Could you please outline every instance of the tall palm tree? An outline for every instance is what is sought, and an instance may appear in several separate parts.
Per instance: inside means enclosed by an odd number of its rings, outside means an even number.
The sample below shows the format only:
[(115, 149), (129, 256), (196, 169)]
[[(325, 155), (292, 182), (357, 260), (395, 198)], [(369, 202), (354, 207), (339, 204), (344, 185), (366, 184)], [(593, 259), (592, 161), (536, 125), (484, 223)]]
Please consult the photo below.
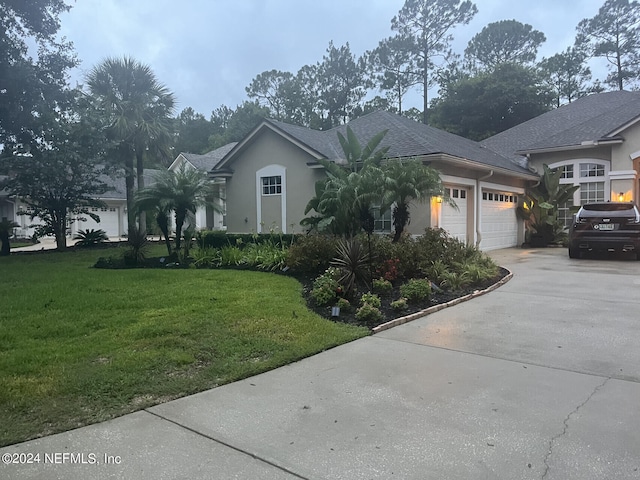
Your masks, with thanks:
[[(150, 67), (129, 57), (122, 58), (108, 58), (93, 68), (87, 76), (87, 80), (90, 92), (97, 102), (100, 114), (104, 116), (107, 132), (116, 145), (114, 152), (125, 171), (125, 178), (128, 214), (128, 230), (136, 229), (134, 202), (134, 184), (137, 176), (138, 191), (144, 188), (144, 159), (147, 152), (166, 154), (170, 146), (172, 117), (174, 112), (175, 97), (164, 85), (159, 82)], [(140, 231), (146, 231), (146, 220), (143, 212), (140, 212)]]
[(135, 207), (137, 211), (156, 209), (160, 211), (173, 211), (175, 216), (176, 242), (176, 251), (180, 251), (182, 233), (185, 222), (192, 222), (198, 207), (203, 206), (209, 206), (215, 210), (220, 209), (215, 201), (219, 195), (205, 173), (192, 168), (187, 168), (184, 164), (175, 172), (167, 170), (160, 172), (155, 178), (154, 184), (139, 191), (136, 197)]
[(410, 220), (409, 204), (413, 199), (422, 202), (433, 196), (441, 195), (443, 190), (439, 175), (435, 169), (426, 166), (417, 160), (403, 161), (397, 159), (388, 161), (383, 170), (384, 174), (383, 200), (381, 207), (382, 213), (393, 206), (392, 216), (395, 231), (393, 241), (396, 242), (400, 239), (403, 232)]

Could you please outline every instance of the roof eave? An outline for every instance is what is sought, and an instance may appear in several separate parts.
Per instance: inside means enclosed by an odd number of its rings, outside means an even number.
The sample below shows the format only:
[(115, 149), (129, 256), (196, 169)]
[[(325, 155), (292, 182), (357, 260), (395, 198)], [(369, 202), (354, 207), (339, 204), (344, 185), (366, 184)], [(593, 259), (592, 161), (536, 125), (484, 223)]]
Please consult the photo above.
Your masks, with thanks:
[(582, 150), (599, 148), (600, 147), (615, 144), (620, 144), (624, 142), (624, 140), (618, 137), (616, 138), (602, 139), (594, 141), (584, 141), (580, 144), (559, 146), (555, 147), (545, 147), (533, 149), (525, 149), (516, 151), (515, 153), (521, 155), (527, 155), (543, 153), (550, 153), (575, 150)]
[(324, 158), (324, 156), (305, 143), (299, 140), (295, 137), (275, 125), (267, 119), (265, 119), (259, 124), (253, 130), (232, 148), (220, 161), (214, 168), (214, 171), (223, 167), (228, 163), (240, 152), (244, 150), (254, 139), (263, 128), (267, 128), (278, 134), (303, 150), (307, 152), (312, 156), (316, 158)]
[(539, 174), (520, 172), (497, 166), (495, 166), (470, 160), (466, 158), (457, 157), (449, 154), (438, 153), (436, 154), (431, 154), (425, 155), (421, 158), (435, 160), (442, 160), (446, 162), (464, 166), (471, 169), (486, 172), (500, 173), (509, 176), (520, 178), (527, 180), (539, 180)]

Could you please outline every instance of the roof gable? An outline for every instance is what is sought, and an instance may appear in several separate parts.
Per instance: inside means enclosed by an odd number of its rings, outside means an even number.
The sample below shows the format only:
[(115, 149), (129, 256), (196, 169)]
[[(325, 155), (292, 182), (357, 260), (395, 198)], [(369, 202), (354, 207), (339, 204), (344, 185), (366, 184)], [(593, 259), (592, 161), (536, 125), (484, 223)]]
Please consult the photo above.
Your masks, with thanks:
[[(384, 111), (377, 111), (352, 120), (348, 125), (362, 144), (366, 144), (372, 137), (384, 130), (388, 131), (379, 147), (390, 147), (387, 156), (391, 158), (403, 158), (443, 154), (491, 168), (498, 168), (515, 174), (531, 176), (531, 172), (508, 159), (474, 141), (419, 123), (407, 118)], [(326, 131), (320, 131), (272, 120), (265, 120), (227, 154), (225, 158), (217, 165), (216, 170), (223, 172), (231, 162), (261, 134), (267, 129), (277, 133), (317, 158), (323, 158), (340, 163), (346, 163), (337, 132), (346, 135), (346, 125), (342, 125)]]
[(590, 95), (541, 115), (487, 139), (481, 143), (504, 156), (514, 157), (527, 152), (578, 147), (616, 140), (620, 131), (636, 123), (640, 118), (640, 92), (616, 91)]

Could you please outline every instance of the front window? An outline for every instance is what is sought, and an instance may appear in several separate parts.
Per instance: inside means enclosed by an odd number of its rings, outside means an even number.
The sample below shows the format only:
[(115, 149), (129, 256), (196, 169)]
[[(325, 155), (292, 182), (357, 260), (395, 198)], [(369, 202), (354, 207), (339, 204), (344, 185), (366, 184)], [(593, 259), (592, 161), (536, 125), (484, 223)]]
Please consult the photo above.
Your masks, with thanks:
[(570, 165), (565, 165), (561, 167), (560, 166), (561, 175), (561, 179), (570, 179), (574, 177), (574, 165), (572, 164), (568, 164)]
[(262, 195), (278, 195), (282, 193), (282, 183), (281, 176), (276, 176), (261, 177)]
[(573, 213), (570, 211), (573, 206), (573, 200), (569, 200), (569, 201), (565, 203), (558, 206), (558, 218), (560, 222), (562, 222), (565, 228), (569, 228), (573, 220)]
[(601, 177), (605, 176), (605, 169), (604, 165), (600, 164), (588, 163), (580, 163), (580, 178), (597, 177)]
[(580, 183), (580, 202), (581, 204), (597, 202), (604, 202), (605, 198), (605, 186), (604, 182), (591, 182), (587, 183)]
[(384, 214), (380, 214), (380, 207), (372, 207), (372, 214), (374, 218), (374, 232), (391, 232), (392, 222), (392, 216), (391, 209), (387, 209)]

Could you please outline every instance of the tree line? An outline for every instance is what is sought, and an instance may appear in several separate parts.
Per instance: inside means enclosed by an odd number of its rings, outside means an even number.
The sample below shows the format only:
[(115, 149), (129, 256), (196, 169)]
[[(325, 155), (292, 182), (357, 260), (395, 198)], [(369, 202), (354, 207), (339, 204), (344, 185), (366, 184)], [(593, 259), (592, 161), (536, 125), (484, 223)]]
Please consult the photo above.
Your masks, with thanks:
[[(538, 59), (538, 51), (547, 38), (544, 33), (516, 20), (502, 20), (488, 24), (468, 42), (464, 52), (451, 51), (454, 27), (469, 23), (479, 10), (470, 0), (406, 0), (404, 6), (391, 21), (393, 35), (380, 41), (377, 46), (358, 57), (351, 50), (349, 43), (339, 46), (330, 43), (323, 58), (315, 64), (305, 65), (296, 72), (270, 70), (257, 74), (246, 88), (247, 99), (234, 110), (224, 105), (212, 112), (210, 120), (187, 107), (177, 119), (176, 150), (201, 153), (230, 141), (237, 141), (255, 125), (258, 118), (268, 117), (288, 123), (326, 130), (378, 109), (388, 110), (474, 140), (481, 140), (590, 93), (613, 89), (636, 89), (640, 75), (640, 3), (627, 0), (606, 0), (595, 16), (583, 20), (577, 25), (574, 44), (552, 56)], [(594, 58), (604, 60), (609, 74), (604, 79), (594, 78), (588, 63)], [(423, 93), (422, 109), (404, 107), (404, 100), (408, 93), (417, 88)], [(431, 99), (427, 96), (435, 87), (438, 95)]]

